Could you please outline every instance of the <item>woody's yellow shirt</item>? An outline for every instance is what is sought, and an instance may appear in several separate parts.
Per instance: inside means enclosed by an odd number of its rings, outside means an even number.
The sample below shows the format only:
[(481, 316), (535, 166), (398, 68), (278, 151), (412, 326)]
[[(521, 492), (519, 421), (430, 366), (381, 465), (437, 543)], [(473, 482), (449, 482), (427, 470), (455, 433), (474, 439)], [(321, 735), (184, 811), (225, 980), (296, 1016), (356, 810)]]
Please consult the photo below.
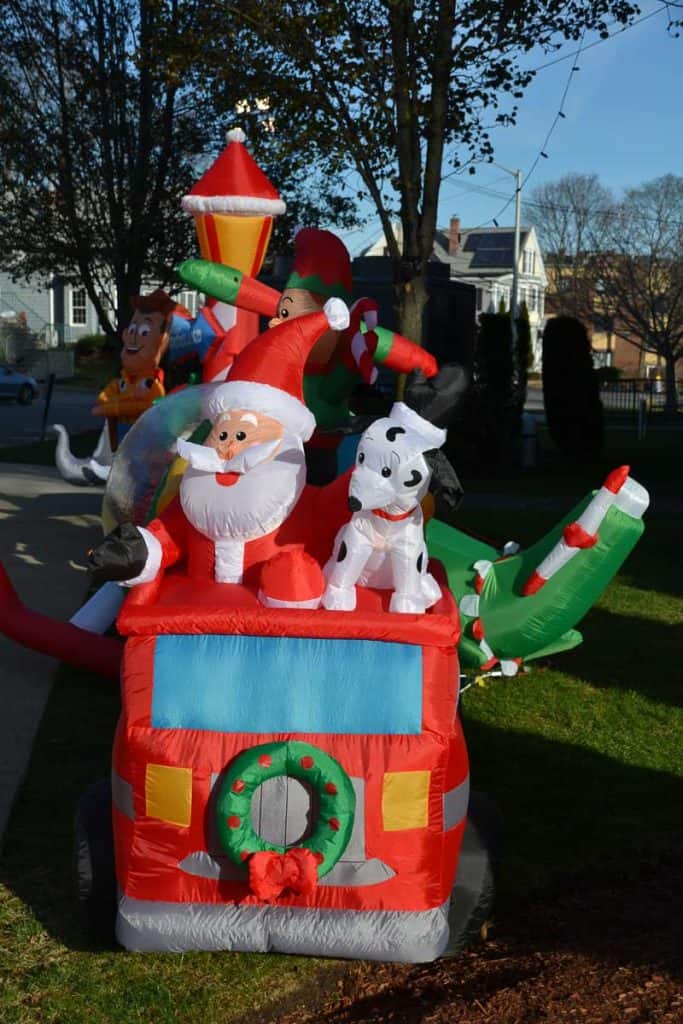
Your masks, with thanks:
[(123, 369), (120, 377), (110, 381), (100, 393), (96, 404), (92, 414), (108, 417), (115, 417), (124, 424), (132, 424), (158, 398), (164, 396), (163, 371), (157, 369), (153, 376), (132, 377)]

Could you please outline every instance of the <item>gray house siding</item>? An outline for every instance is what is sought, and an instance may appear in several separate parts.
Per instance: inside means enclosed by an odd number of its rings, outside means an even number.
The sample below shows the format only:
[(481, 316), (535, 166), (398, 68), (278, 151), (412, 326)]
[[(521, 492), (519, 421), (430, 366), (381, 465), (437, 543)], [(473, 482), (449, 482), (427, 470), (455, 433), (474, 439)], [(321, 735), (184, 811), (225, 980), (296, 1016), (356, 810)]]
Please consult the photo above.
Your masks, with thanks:
[(38, 338), (41, 346), (56, 347), (74, 345), (82, 336), (100, 331), (95, 309), (82, 288), (69, 285), (57, 276), (48, 283), (39, 280), (15, 283), (6, 273), (0, 272), (0, 320), (5, 313), (9, 320), (23, 314), (30, 332)]
[(25, 314), (28, 327), (32, 333), (42, 335), (46, 327), (51, 323), (50, 292), (46, 287), (41, 288), (26, 282), (14, 283), (7, 274), (0, 272), (0, 317), (5, 318), (5, 314)]

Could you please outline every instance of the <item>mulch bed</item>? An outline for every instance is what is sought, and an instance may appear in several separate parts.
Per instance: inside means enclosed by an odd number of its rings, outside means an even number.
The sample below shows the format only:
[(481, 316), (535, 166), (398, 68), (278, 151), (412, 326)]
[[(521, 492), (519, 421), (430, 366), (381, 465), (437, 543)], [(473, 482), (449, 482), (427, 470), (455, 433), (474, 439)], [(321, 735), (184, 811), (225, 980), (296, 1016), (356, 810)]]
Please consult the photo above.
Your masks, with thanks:
[(681, 1024), (683, 1018), (681, 895), (683, 867), (680, 861), (644, 867), (632, 878), (593, 877), (567, 882), (562, 890), (547, 892), (521, 904), (501, 908), (483, 943), (455, 958), (418, 966), (351, 962), (326, 994), (312, 995), (309, 1005), (270, 1019), (275, 1024), (480, 1024), (651, 1024)]

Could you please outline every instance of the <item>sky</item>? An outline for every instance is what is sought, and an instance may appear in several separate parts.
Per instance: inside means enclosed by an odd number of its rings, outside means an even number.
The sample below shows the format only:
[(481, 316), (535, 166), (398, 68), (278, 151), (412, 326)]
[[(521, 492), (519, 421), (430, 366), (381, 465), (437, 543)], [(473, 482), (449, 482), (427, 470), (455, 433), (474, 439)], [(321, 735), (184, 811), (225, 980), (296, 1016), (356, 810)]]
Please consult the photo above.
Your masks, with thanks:
[[(519, 105), (518, 125), (494, 131), (495, 160), (512, 169), (522, 169), (525, 178), (543, 148), (549, 157), (540, 159), (524, 187), (523, 196), (536, 185), (555, 180), (569, 172), (597, 173), (602, 183), (619, 195), (623, 190), (669, 173), (683, 176), (683, 35), (674, 39), (666, 32), (667, 16), (660, 0), (646, 0), (640, 4), (642, 15), (653, 16), (601, 43), (539, 71)], [(473, 177), (465, 172), (443, 181), (439, 211), (439, 226), (447, 226), (451, 215), (459, 215), (463, 228), (492, 223), (494, 216), (501, 226), (513, 224), (514, 202), (497, 216), (514, 191), (514, 178), (496, 167), (481, 164)], [(371, 216), (364, 227), (341, 234), (353, 256), (380, 235), (379, 222)], [(572, 43), (554, 54), (533, 53), (529, 63), (535, 67), (575, 52), (578, 44)], [(559, 119), (546, 146), (544, 142), (555, 118), (569, 81), (563, 106), (564, 118)], [(683, 10), (671, 7), (673, 16), (683, 17)], [(586, 47), (598, 37), (585, 37)], [(494, 195), (481, 193), (480, 188), (492, 191)]]

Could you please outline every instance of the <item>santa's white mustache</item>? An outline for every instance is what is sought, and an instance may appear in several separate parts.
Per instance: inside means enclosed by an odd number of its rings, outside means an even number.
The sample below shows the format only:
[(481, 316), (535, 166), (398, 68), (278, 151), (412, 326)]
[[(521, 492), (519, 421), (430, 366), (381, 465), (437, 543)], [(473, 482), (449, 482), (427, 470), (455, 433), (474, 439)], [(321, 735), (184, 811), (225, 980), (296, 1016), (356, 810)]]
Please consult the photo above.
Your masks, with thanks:
[(274, 455), (281, 444), (279, 440), (271, 441), (253, 445), (229, 460), (222, 460), (215, 449), (206, 445), (197, 444), (184, 439), (179, 439), (177, 443), (177, 454), (185, 460), (197, 471), (209, 473), (224, 473), (231, 472), (244, 473), (258, 464), (268, 459)]

